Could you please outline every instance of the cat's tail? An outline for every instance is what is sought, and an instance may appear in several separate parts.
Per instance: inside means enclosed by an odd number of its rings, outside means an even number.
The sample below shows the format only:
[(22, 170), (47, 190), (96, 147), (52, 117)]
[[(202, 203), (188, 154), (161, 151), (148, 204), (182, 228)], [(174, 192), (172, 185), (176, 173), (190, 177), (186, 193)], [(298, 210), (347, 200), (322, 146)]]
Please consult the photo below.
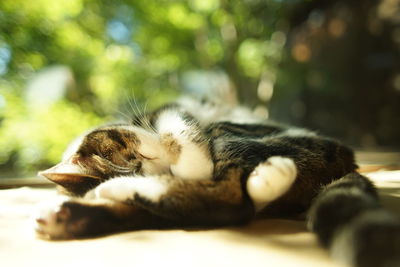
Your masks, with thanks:
[(308, 220), (308, 225), (311, 230), (316, 233), (321, 244), (329, 249), (333, 257), (343, 262), (352, 266), (369, 267), (389, 267), (400, 266), (400, 222), (397, 217), (384, 209), (380, 206), (376, 190), (372, 183), (365, 177), (357, 173), (351, 173), (328, 185), (319, 195), (314, 202), (310, 210)]

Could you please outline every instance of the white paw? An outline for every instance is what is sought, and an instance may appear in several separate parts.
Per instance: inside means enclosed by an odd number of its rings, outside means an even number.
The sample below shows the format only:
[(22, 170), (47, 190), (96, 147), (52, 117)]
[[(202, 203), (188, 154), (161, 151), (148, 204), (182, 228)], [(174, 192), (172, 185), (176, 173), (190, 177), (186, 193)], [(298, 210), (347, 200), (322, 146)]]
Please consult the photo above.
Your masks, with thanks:
[(115, 178), (107, 181), (101, 184), (94, 189), (94, 194), (96, 198), (104, 199), (108, 199), (121, 202), (133, 200), (136, 194), (147, 199), (151, 201), (156, 202), (165, 194), (167, 190), (167, 186), (164, 182), (159, 179), (155, 177), (124, 177), (122, 178)]
[(47, 239), (60, 237), (64, 235), (65, 231), (65, 225), (62, 223), (69, 217), (68, 210), (62, 208), (63, 204), (70, 199), (67, 197), (60, 197), (53, 200), (47, 200), (46, 202), (40, 203), (35, 213), (32, 217), (33, 221), (33, 226), (35, 231), (38, 236)]
[(286, 193), (293, 183), (297, 175), (297, 169), (293, 160), (286, 157), (275, 156), (268, 159), (268, 160), (258, 165), (250, 175), (247, 181), (247, 190), (254, 204), (258, 210), (264, 208), (269, 203)]

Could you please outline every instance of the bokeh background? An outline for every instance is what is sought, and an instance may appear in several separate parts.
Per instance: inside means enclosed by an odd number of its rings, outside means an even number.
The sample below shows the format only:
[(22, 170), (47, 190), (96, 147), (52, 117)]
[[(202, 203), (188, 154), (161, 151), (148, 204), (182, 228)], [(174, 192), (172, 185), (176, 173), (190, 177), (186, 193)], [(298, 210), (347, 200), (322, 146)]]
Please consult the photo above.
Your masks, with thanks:
[(0, 177), (13, 177), (27, 175), (57, 162), (69, 141), (79, 134), (96, 125), (143, 110), (157, 107), (183, 93), (214, 89), (221, 86), (235, 88), (242, 102), (250, 106), (259, 115), (308, 128), (339, 138), (357, 149), (380, 151), (399, 151), (400, 144), (400, 0), (189, 0), (185, 1), (171, 0), (0, 0)]

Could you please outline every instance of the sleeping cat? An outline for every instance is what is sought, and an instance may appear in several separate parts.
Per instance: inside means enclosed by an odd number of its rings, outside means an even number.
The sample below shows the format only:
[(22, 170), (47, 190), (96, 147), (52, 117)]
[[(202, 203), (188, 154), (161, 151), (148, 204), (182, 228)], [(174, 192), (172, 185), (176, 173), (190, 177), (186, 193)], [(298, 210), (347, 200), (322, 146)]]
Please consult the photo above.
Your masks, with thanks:
[(186, 98), (134, 119), (131, 123), (108, 125), (97, 128), (77, 139), (67, 150), (61, 163), (39, 174), (62, 186), (71, 196), (50, 202), (41, 208), (36, 218), (36, 232), (40, 237), (52, 239), (66, 239), (81, 238), (121, 231), (140, 229), (159, 229), (183, 227), (212, 227), (244, 224), (257, 217), (273, 216), (298, 218), (308, 212), (307, 220), (310, 230), (316, 233), (322, 245), (330, 249), (333, 255), (354, 266), (400, 266), (400, 223), (395, 217), (380, 207), (374, 186), (367, 178), (357, 173), (352, 151), (337, 141), (306, 130), (284, 126), (257, 118), (247, 109), (216, 99), (204, 101)]

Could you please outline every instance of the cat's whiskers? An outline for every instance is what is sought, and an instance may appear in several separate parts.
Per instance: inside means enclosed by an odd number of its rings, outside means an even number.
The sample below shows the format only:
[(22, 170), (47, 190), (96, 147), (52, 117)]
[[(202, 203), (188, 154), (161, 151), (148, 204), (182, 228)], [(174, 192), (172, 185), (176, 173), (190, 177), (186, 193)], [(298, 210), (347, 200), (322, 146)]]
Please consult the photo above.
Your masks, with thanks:
[(145, 126), (150, 130), (155, 133), (157, 132), (156, 130), (150, 123), (146, 118), (147, 111), (148, 101), (146, 101), (144, 106), (143, 111), (142, 122), (144, 122)]
[(128, 122), (131, 121), (131, 117), (123, 112), (117, 109), (113, 110), (118, 113), (124, 117)]
[(139, 119), (144, 127), (148, 130), (154, 133), (157, 133), (157, 130), (151, 124), (146, 115), (146, 112), (148, 101), (146, 101), (144, 108), (142, 112), (142, 114)]
[[(141, 125), (150, 131), (156, 133), (156, 131), (146, 118), (146, 112), (148, 101), (146, 101), (144, 109), (139, 108), (139, 104), (137, 103), (134, 91), (132, 91), (132, 93), (133, 97), (127, 97), (129, 106), (130, 106), (131, 110), (134, 114), (134, 115), (139, 121)], [(133, 100), (133, 104), (132, 102)]]
[(154, 133), (157, 133), (157, 131), (151, 124), (147, 119), (147, 118), (144, 117), (142, 121), (143, 123), (144, 121), (144, 125), (146, 128)]
[[(136, 101), (135, 98), (134, 90), (133, 92), (132, 90), (133, 98), (127, 95), (126, 99), (127, 99), (129, 105), (135, 117), (141, 116), (141, 114)], [(131, 100), (135, 101), (134, 102), (133, 104)], [(126, 92), (125, 93), (126, 95)]]

